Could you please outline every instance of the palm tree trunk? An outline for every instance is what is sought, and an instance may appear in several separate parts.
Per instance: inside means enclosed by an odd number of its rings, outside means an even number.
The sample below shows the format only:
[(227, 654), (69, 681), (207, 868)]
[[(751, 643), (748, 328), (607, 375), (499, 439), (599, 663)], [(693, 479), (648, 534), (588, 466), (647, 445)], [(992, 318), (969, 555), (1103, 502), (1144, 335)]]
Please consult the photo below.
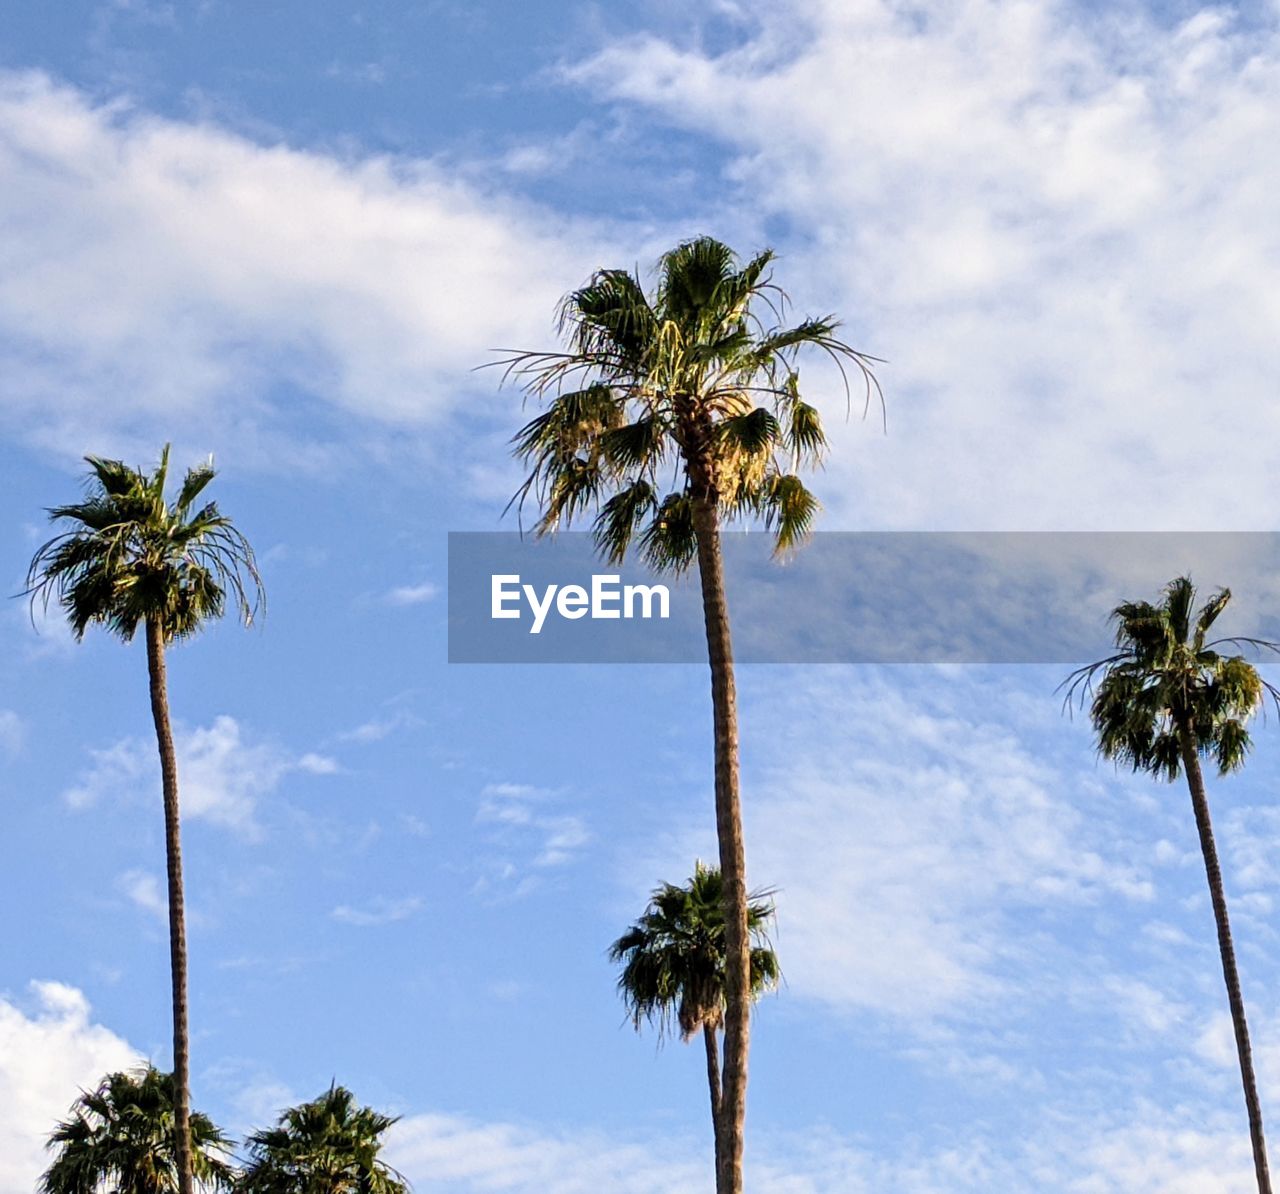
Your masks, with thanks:
[(721, 1106), (720, 1063), (716, 1028), (712, 1025), (704, 1022), (703, 1029), (712, 1115), (714, 1148), (718, 1173), (720, 1161), (720, 1128)]
[(1271, 1190), (1261, 1113), (1243, 1000), (1232, 939), (1222, 878), (1210, 817), (1208, 801), (1199, 759), (1190, 726), (1183, 725), (1179, 734), (1185, 772), (1190, 790), (1216, 923), (1223, 973), (1227, 989), (1248, 1116), (1255, 1169), (1259, 1194), (1271, 1194)]
[(711, 496), (695, 496), (692, 503), (711, 677), (714, 727), (714, 784), (717, 832), (723, 888), (726, 960), (724, 1053), (716, 1194), (743, 1194), (743, 1155), (750, 1011), (750, 964), (744, 846), (739, 791), (737, 706), (730, 628), (725, 594), (718, 512), (713, 492)]
[(187, 959), (182, 871), (177, 764), (169, 716), (163, 632), (158, 622), (149, 618), (146, 624), (146, 636), (151, 706), (161, 764), (165, 825), (171, 970), (173, 1034), (173, 1094), (176, 1161), (180, 1194), (192, 1194), (192, 1174), (189, 1113), (189, 1035), (187, 1019)]

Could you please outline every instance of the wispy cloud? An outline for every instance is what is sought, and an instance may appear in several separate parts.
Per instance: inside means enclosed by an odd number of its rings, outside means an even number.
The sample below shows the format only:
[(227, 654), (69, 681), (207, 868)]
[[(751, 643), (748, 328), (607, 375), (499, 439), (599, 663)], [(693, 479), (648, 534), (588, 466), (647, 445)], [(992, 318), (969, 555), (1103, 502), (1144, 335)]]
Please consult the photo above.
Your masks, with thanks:
[[(184, 816), (204, 819), (256, 839), (262, 831), (256, 814), (260, 800), (274, 792), (288, 774), (298, 772), (320, 776), (333, 774), (339, 768), (332, 758), (309, 751), (296, 756), (274, 742), (253, 740), (235, 719), (223, 714), (207, 727), (175, 727)], [(141, 790), (160, 788), (154, 744), (129, 737), (106, 748), (89, 751), (94, 762), (63, 795), (70, 807), (83, 809), (106, 799), (130, 799)]]
[(418, 584), (395, 587), (387, 593), (385, 599), (387, 603), (396, 606), (411, 606), (426, 603), (438, 595), (440, 587), (431, 581)]
[(505, 782), (486, 785), (482, 790), (475, 817), (478, 826), (489, 827), (496, 852), (488, 861), (487, 874), (479, 881), (482, 890), (499, 885), (519, 895), (526, 894), (538, 884), (536, 872), (560, 867), (574, 860), (592, 838), (584, 819), (574, 814), (557, 811), (557, 804), (564, 799), (561, 793), (528, 785)]
[[(1220, 1114), (1184, 1107), (1170, 1114), (1145, 1104), (1110, 1117), (1094, 1117), (1071, 1110), (1046, 1116), (1028, 1136), (998, 1139), (978, 1128), (958, 1140), (930, 1145), (917, 1139), (896, 1155), (880, 1155), (830, 1129), (816, 1126), (803, 1134), (755, 1133), (749, 1170), (756, 1186), (783, 1194), (979, 1194), (1049, 1190), (1072, 1194), (1126, 1194), (1139, 1189), (1159, 1194), (1235, 1194), (1247, 1188), (1251, 1169), (1246, 1138)], [(595, 1130), (553, 1130), (432, 1113), (406, 1116), (391, 1132), (387, 1156), (423, 1190), (494, 1191), (510, 1194), (583, 1194), (605, 1189), (625, 1194), (697, 1194), (708, 1186), (709, 1144), (686, 1135), (665, 1134), (660, 1143), (639, 1137), (611, 1137)]]
[(25, 737), (26, 728), (24, 723), (17, 713), (11, 710), (0, 710), (0, 754), (11, 757), (16, 756), (22, 747)]
[(394, 898), (379, 896), (359, 906), (342, 904), (334, 908), (330, 914), (333, 919), (341, 923), (359, 927), (379, 926), (408, 919), (423, 908), (424, 900), (417, 896)]
[[(418, 427), (440, 417), (472, 385), (469, 372), (497, 344), (537, 343), (564, 284), (594, 266), (602, 238), (599, 231), (466, 183), (434, 162), (373, 156), (357, 160), (256, 142), (208, 123), (190, 124), (146, 114), (124, 101), (101, 103), (38, 72), (0, 74), (0, 171), (10, 180), (0, 197), (0, 234), (24, 251), (8, 260), (0, 285), (0, 358), (6, 376), (0, 420), (24, 437), (79, 453), (83, 446), (149, 442), (180, 421), (195, 442), (217, 429), (221, 443), (234, 438), (240, 460), (279, 463), (270, 440), (291, 436), (291, 459), (304, 465), (329, 459), (323, 444), (312, 451), (330, 414), (349, 414), (376, 435), (380, 426)], [(278, 382), (301, 390), (314, 402), (305, 426), (262, 396)]]
[(162, 890), (159, 878), (154, 874), (146, 871), (134, 869), (126, 872), (119, 877), (117, 885), (123, 894), (134, 904), (148, 914), (162, 921), (167, 921), (168, 907), (166, 895)]
[(381, 741), (400, 730), (420, 725), (421, 719), (406, 709), (401, 708), (384, 716), (372, 718), (338, 734), (337, 742), (350, 742), (365, 745)]
[[(1060, 739), (1072, 732), (1053, 702), (1029, 706), (1018, 689), (955, 671), (922, 672), (907, 680), (877, 669), (770, 670), (768, 689), (743, 685), (744, 781), (752, 797), (743, 803), (754, 880), (778, 890), (778, 935), (791, 995), (820, 1001), (832, 1009), (874, 1011), (921, 1029), (933, 1021), (974, 1016), (1003, 1024), (1002, 1001), (1010, 989), (1043, 981), (1044, 960), (1009, 929), (1033, 909), (1086, 910), (1108, 901), (1145, 910), (1154, 898), (1153, 870), (1091, 779), (1059, 764)], [(685, 874), (694, 856), (714, 856), (714, 840), (701, 817), (655, 858), (651, 851), (629, 852), (625, 863), (629, 884), (646, 891), (657, 875)]]

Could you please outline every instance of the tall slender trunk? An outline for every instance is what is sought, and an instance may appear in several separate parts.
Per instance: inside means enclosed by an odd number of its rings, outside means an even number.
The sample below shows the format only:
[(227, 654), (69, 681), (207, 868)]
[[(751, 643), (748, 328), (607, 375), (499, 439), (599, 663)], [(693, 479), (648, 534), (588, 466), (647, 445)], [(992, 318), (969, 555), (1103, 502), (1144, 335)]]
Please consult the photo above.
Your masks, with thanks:
[(189, 1036), (187, 1018), (187, 960), (182, 871), (177, 765), (168, 708), (164, 639), (159, 622), (147, 619), (146, 636), (151, 706), (161, 764), (165, 826), (171, 969), (173, 1036), (173, 1087), (175, 1150), (180, 1194), (192, 1194), (192, 1172), (189, 1118)]
[(710, 496), (695, 494), (692, 504), (711, 678), (714, 728), (714, 783), (717, 833), (723, 888), (726, 957), (724, 1051), (716, 1194), (743, 1194), (743, 1153), (750, 1018), (750, 975), (744, 845), (739, 794), (738, 739), (736, 696), (730, 628), (725, 594), (718, 512), (713, 489)]
[(720, 1161), (720, 1133), (721, 1099), (720, 1062), (716, 1026), (704, 1022), (703, 1029), (712, 1116), (714, 1148), (718, 1172)]
[(1236, 962), (1221, 872), (1211, 823), (1209, 806), (1201, 768), (1190, 725), (1183, 724), (1179, 734), (1185, 772), (1190, 790), (1216, 923), (1223, 972), (1228, 995), (1249, 1123), (1253, 1156), (1259, 1194), (1271, 1194), (1271, 1188), (1260, 1107), (1244, 1005)]

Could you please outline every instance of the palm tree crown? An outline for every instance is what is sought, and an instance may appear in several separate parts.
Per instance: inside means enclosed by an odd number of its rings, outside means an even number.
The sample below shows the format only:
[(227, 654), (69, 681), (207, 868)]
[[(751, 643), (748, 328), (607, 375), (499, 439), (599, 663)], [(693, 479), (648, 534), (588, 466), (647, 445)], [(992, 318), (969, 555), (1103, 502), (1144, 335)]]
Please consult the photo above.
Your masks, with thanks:
[(197, 500), (215, 475), (211, 462), (188, 470), (175, 499), (166, 502), (169, 446), (150, 475), (114, 460), (86, 456), (90, 469), (88, 494), (83, 502), (49, 509), (50, 519), (72, 524), (71, 528), (47, 542), (35, 553), (28, 575), (28, 594), (46, 602), (56, 595), (78, 639), (92, 623), (101, 623), (125, 641), (132, 639), (140, 624), (154, 619), (167, 642), (194, 634), (205, 622), (223, 615), (229, 593), (246, 625), (251, 622), (261, 598), (261, 586), (251, 545), (211, 501), (197, 507)]
[[(725, 1010), (725, 953), (722, 879), (720, 869), (699, 863), (686, 886), (665, 883), (653, 891), (647, 911), (609, 949), (610, 960), (624, 963), (617, 986), (637, 1030), (646, 1020), (664, 1033), (675, 1024), (686, 1042), (702, 1028), (720, 1028)], [(766, 928), (775, 911), (767, 892), (754, 892), (748, 905), (748, 929), (752, 944), (750, 955), (751, 993), (752, 999), (777, 986), (781, 977), (777, 957), (769, 945)]]
[(408, 1188), (403, 1176), (379, 1159), (383, 1133), (397, 1121), (358, 1104), (350, 1091), (335, 1084), (317, 1099), (282, 1112), (276, 1127), (248, 1137), (248, 1163), (237, 1188), (244, 1194), (407, 1194)]
[(1099, 752), (1105, 757), (1171, 781), (1177, 778), (1182, 768), (1181, 730), (1189, 731), (1198, 754), (1214, 759), (1221, 775), (1240, 768), (1252, 744), (1246, 724), (1260, 709), (1267, 694), (1277, 695), (1275, 690), (1242, 655), (1225, 655), (1217, 649), (1225, 644), (1272, 648), (1273, 644), (1256, 638), (1236, 637), (1206, 641), (1210, 630), (1231, 599), (1230, 589), (1222, 588), (1195, 612), (1196, 590), (1185, 575), (1167, 584), (1162, 603), (1125, 602), (1113, 610), (1117, 653), (1073, 673), (1067, 684), (1067, 699), (1086, 696), (1097, 673), (1103, 674), (1091, 701), (1091, 718), (1097, 733)]
[(692, 501), (711, 500), (724, 520), (758, 517), (775, 532), (779, 549), (791, 547), (808, 533), (819, 505), (796, 472), (821, 460), (826, 444), (819, 412), (801, 397), (795, 356), (806, 345), (824, 350), (842, 369), (851, 362), (865, 377), (868, 403), (877, 387), (868, 358), (837, 338), (834, 318), (807, 319), (789, 328), (777, 325), (787, 296), (769, 280), (773, 251), (765, 250), (743, 265), (727, 246), (707, 236), (682, 243), (659, 259), (657, 288), (647, 296), (637, 276), (625, 270), (603, 269), (562, 301), (559, 323), (570, 344), (566, 353), (520, 352), (504, 361), (507, 370), (533, 397), (553, 396), (545, 411), (528, 422), (513, 440), (516, 454), (532, 467), (514, 502), (533, 497), (541, 508), (537, 533), (553, 531), (595, 508), (595, 538), (612, 562), (620, 562), (634, 536), (650, 566), (680, 570), (692, 563), (696, 550)]
[[(173, 1077), (149, 1066), (132, 1073), (123, 1072), (107, 1075), (94, 1092), (84, 1092), (72, 1106), (70, 1117), (57, 1125), (47, 1144), (58, 1155), (39, 1181), (40, 1194), (172, 1194), (180, 1188), (174, 1145)], [(230, 1143), (206, 1115), (193, 1112), (189, 1119), (193, 1178), (207, 1189), (230, 1189), (235, 1172), (227, 1161)]]

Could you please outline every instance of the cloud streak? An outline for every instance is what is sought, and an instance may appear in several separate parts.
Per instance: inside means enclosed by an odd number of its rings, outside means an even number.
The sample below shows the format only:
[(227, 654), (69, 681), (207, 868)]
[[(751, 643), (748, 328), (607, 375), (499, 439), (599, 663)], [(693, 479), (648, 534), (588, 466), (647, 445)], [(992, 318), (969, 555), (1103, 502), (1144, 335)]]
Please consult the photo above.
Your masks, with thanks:
[(373, 927), (401, 921), (410, 918), (423, 908), (424, 902), (420, 896), (394, 898), (379, 896), (360, 906), (343, 904), (335, 907), (330, 914), (333, 920), (356, 927)]

